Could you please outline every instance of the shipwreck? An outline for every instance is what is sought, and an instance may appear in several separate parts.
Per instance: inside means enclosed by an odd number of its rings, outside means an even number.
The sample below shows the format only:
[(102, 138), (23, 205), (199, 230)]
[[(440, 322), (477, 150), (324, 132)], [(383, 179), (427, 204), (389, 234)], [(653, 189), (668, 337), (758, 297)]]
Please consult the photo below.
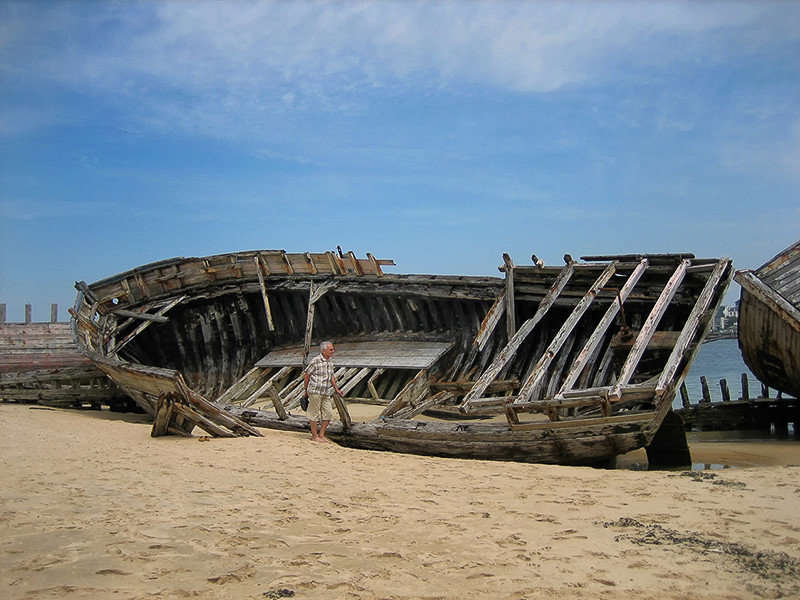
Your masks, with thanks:
[(794, 398), (800, 398), (800, 240), (781, 252), (756, 270), (744, 270), (736, 272), (735, 279), (741, 286), (738, 328), (738, 340), (744, 361), (762, 383)]
[[(689, 253), (564, 257), (564, 265), (546, 266), (533, 255), (532, 264), (520, 265), (504, 254), (498, 277), (386, 273), (395, 262), (374, 257), (358, 258), (351, 252), (289, 253), (282, 250), (261, 250), (194, 258), (176, 258), (142, 266), (91, 284), (79, 282), (72, 327), (80, 349), (153, 418), (153, 435), (189, 435), (196, 426), (213, 435), (261, 435), (264, 428), (307, 431), (308, 421), (300, 409), (302, 369), (322, 339), (335, 341), (337, 378), (344, 397), (335, 398), (341, 420), (332, 423), (327, 434), (343, 446), (442, 456), (566, 464), (598, 464), (635, 449), (650, 446), (670, 413), (675, 393), (684, 379), (733, 275), (730, 259), (700, 259)], [(375, 413), (363, 421), (350, 416), (356, 404), (372, 408)]]

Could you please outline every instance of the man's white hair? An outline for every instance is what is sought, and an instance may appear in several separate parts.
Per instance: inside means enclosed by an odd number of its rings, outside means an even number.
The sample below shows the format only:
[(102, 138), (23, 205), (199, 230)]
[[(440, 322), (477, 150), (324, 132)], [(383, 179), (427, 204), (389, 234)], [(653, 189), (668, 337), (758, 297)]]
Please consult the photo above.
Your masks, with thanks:
[(333, 347), (333, 342), (329, 341), (322, 341), (320, 344), (320, 351), (324, 350), (327, 346)]

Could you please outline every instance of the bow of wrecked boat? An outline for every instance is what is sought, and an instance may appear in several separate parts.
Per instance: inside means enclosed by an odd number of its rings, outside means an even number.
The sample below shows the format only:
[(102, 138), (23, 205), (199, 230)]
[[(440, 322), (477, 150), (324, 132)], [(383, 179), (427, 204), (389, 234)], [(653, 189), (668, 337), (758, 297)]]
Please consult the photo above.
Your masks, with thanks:
[[(384, 272), (394, 261), (337, 252), (291, 254), (280, 250), (263, 250), (195, 258), (178, 258), (139, 267), (90, 285), (80, 282), (72, 324), (80, 348), (154, 418), (154, 434), (189, 434), (196, 425), (213, 435), (258, 435), (261, 428), (306, 430), (308, 422), (299, 410), (303, 367), (321, 340), (333, 340), (337, 344), (336, 376), (344, 396), (335, 398), (340, 418), (327, 432), (336, 442), (355, 447), (434, 455), (569, 464), (592, 464), (649, 444), (664, 419), (731, 279), (730, 259), (699, 259), (690, 254), (659, 254), (565, 257), (563, 266), (545, 266), (534, 256), (530, 265), (517, 265), (505, 254), (497, 277), (397, 274)], [(350, 411), (356, 404), (374, 407), (374, 415), (363, 421), (351, 418)], [(452, 418), (430, 419), (434, 412)]]

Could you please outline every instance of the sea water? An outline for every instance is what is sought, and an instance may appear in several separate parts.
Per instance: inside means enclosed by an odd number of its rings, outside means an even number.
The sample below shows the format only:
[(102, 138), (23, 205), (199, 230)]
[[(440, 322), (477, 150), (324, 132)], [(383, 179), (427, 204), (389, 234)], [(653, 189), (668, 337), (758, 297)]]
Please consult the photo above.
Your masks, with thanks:
[[(736, 339), (725, 339), (704, 343), (700, 348), (685, 380), (685, 384), (692, 404), (699, 402), (702, 398), (701, 376), (706, 376), (712, 402), (723, 401), (720, 380), (727, 380), (731, 401), (742, 398), (742, 386), (741, 377), (743, 373), (747, 375), (748, 382), (749, 398), (761, 397), (762, 384), (748, 368), (743, 359)], [(797, 442), (795, 431), (796, 424), (789, 424), (789, 432), (777, 434), (773, 431), (753, 431), (688, 432), (689, 441), (722, 441), (785, 440)], [(678, 392), (673, 402), (673, 408), (681, 408), (683, 402)], [(776, 397), (778, 392), (769, 389), (769, 397)]]
[[(705, 375), (712, 401), (719, 401), (723, 399), (719, 380), (726, 379), (731, 400), (736, 400), (742, 397), (742, 388), (741, 377), (744, 372), (748, 377), (749, 396), (753, 398), (761, 395), (761, 384), (744, 362), (736, 339), (724, 339), (705, 343), (699, 349), (685, 381), (690, 400), (693, 404), (699, 402), (702, 398), (702, 392), (700, 377)], [(674, 408), (681, 408), (681, 398), (678, 392), (673, 404)], [(774, 389), (770, 395), (775, 396)]]

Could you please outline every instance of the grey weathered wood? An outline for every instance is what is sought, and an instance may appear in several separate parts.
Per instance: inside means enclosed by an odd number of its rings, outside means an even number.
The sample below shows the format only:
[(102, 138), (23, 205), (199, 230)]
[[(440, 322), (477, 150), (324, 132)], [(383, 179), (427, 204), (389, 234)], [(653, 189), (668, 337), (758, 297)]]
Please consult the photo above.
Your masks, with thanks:
[(256, 268), (256, 272), (264, 305), (267, 326), (270, 331), (274, 331), (275, 327), (268, 295), (264, 278), (262, 271), (262, 265), (264, 265), (259, 256), (255, 256), (254, 261)]
[(151, 431), (151, 437), (160, 437), (166, 435), (172, 417), (174, 406), (174, 402), (170, 394), (161, 394), (157, 400), (156, 410)]
[(570, 315), (564, 322), (547, 349), (537, 363), (520, 390), (518, 396), (514, 401), (514, 404), (528, 401), (546, 373), (551, 362), (563, 345), (578, 323), (580, 319), (589, 307), (599, 291), (615, 273), (617, 266), (613, 263), (608, 265), (582, 299), (575, 307)]
[(352, 425), (352, 421), (349, 412), (343, 399), (338, 393), (334, 392), (333, 397), (333, 401), (339, 415), (342, 425), (345, 430), (350, 429)]
[(620, 388), (628, 384), (649, 342), (656, 330), (657, 326), (667, 309), (677, 290), (684, 278), (687, 267), (691, 264), (689, 259), (684, 259), (676, 269), (664, 288), (645, 321), (621, 370), (615, 387), (608, 396), (613, 400), (619, 398)]
[(489, 384), (496, 378), (503, 368), (513, 357), (518, 349), (551, 307), (568, 282), (574, 271), (574, 262), (570, 262), (562, 269), (553, 285), (545, 298), (539, 305), (535, 314), (520, 327), (492, 363), (478, 379), (474, 387), (462, 400), (461, 409), (468, 412), (471, 400), (483, 395)]
[(726, 272), (730, 267), (730, 260), (725, 259), (718, 262), (706, 283), (682, 329), (669, 358), (662, 371), (656, 389), (659, 395), (663, 394), (669, 384), (674, 378), (678, 368), (685, 357), (691, 344), (695, 343), (699, 348), (699, 333), (698, 329), (700, 322), (709, 309), (714, 296), (718, 293), (720, 284)]
[[(380, 368), (401, 369), (416, 369), (429, 368), (451, 348), (451, 344), (447, 342), (422, 342), (397, 340), (392, 341), (341, 342), (336, 344), (335, 363), (337, 367)], [(302, 350), (297, 347), (271, 351), (268, 355), (256, 362), (257, 367), (293, 366), (302, 367)]]
[(423, 397), (428, 395), (430, 392), (428, 372), (424, 369), (419, 371), (415, 377), (406, 385), (380, 414), (379, 418), (389, 417), (405, 406), (413, 404)]
[[(108, 353), (113, 355), (117, 353), (126, 345), (154, 322), (152, 320), (148, 320), (141, 324), (112, 348)], [(156, 316), (162, 316), (172, 308), (183, 301), (186, 297), (185, 295), (173, 299), (170, 301), (156, 312)]]
[(453, 393), (446, 391), (441, 391), (412, 406), (408, 406), (400, 410), (393, 415), (393, 418), (398, 419), (410, 419), (435, 406), (440, 405), (445, 403), (453, 397)]
[(647, 259), (642, 259), (636, 268), (619, 291), (618, 301), (610, 305), (601, 319), (574, 362), (558, 393), (563, 393), (573, 387), (588, 361), (594, 354), (598, 346), (603, 339), (608, 329), (616, 317), (624, 303), (643, 275), (649, 264)]
[(494, 332), (503, 314), (505, 314), (506, 308), (505, 299), (506, 293), (504, 290), (495, 300), (483, 320), (473, 344), (478, 350), (483, 351), (488, 341)]
[(505, 311), (506, 319), (507, 339), (511, 339), (516, 332), (516, 312), (514, 286), (514, 266), (509, 254), (503, 254), (504, 264), (503, 269), (505, 273)]
[(272, 402), (274, 408), (277, 414), (279, 419), (286, 420), (287, 414), (282, 402), (276, 386), (270, 382), (267, 388), (267, 392)]
[(137, 319), (146, 321), (150, 321), (158, 323), (165, 323), (169, 321), (169, 318), (158, 314), (148, 314), (143, 312), (133, 311), (119, 308), (111, 311), (113, 315), (128, 317), (132, 319)]

